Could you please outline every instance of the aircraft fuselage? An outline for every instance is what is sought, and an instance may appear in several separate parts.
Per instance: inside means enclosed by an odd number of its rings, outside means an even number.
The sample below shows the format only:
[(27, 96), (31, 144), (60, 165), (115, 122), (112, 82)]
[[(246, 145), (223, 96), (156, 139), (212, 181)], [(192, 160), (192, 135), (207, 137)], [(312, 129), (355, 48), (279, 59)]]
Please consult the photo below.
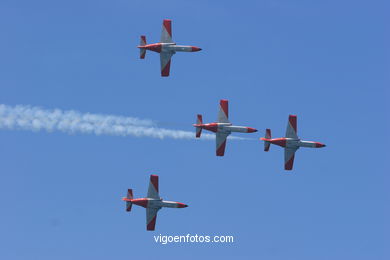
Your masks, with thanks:
[(161, 208), (165, 207), (170, 208), (184, 208), (189, 206), (180, 202), (166, 201), (161, 198), (159, 199), (147, 198), (129, 199), (125, 198), (122, 200), (127, 201), (129, 201), (136, 205), (146, 208)]
[(226, 133), (231, 134), (229, 133), (233, 132), (250, 133), (257, 132), (257, 130), (253, 128), (249, 127), (241, 126), (235, 126), (230, 123), (209, 123), (207, 124), (194, 124), (194, 127), (199, 127), (206, 130), (211, 131), (216, 133), (217, 132)]
[(272, 144), (287, 148), (297, 148), (301, 147), (316, 148), (320, 148), (325, 147), (325, 144), (319, 143), (320, 142), (308, 141), (304, 141), (299, 139), (287, 138), (275, 138), (273, 139), (261, 138), (262, 140), (270, 142)]
[(176, 43), (156, 43), (152, 44), (149, 44), (141, 46), (137, 46), (138, 48), (153, 51), (158, 53), (165, 52), (169, 52), (173, 53), (178, 52), (196, 52), (201, 50), (201, 48), (193, 46), (180, 45), (176, 45)]

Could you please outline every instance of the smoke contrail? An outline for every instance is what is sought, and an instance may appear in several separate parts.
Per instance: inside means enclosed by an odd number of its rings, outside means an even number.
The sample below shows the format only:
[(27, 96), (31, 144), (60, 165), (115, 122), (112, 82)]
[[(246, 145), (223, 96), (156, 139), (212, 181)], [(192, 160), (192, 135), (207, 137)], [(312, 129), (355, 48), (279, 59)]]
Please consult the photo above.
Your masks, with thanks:
[[(195, 133), (190, 131), (174, 130), (158, 127), (155, 121), (140, 119), (133, 117), (128, 117), (111, 115), (82, 113), (73, 110), (67, 111), (63, 111), (59, 109), (49, 110), (31, 106), (23, 105), (11, 106), (0, 104), (0, 129), (40, 131), (45, 131), (49, 132), (58, 131), (71, 134), (81, 133), (88, 134), (122, 136), (147, 137), (163, 139), (165, 138), (182, 139), (194, 139)], [(214, 134), (204, 134), (201, 138), (208, 139), (215, 139)], [(243, 139), (245, 138), (233, 137), (230, 139)]]

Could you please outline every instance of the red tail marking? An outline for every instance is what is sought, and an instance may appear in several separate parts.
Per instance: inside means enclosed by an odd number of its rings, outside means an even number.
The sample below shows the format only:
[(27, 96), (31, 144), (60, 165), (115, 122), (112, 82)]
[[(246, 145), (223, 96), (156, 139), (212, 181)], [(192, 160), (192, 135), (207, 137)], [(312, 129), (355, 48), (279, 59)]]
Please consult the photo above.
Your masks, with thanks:
[(228, 100), (220, 100), (220, 105), (225, 114), (227, 118), (229, 117), (228, 114)]
[(170, 36), (171, 37), (172, 37), (171, 24), (171, 20), (167, 19), (164, 19), (163, 24), (166, 30)]

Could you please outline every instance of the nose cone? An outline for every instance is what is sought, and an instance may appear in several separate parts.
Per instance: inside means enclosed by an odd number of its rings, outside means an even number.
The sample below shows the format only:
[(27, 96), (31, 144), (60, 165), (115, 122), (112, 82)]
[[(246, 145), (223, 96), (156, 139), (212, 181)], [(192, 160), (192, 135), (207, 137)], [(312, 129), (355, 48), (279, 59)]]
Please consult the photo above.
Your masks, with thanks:
[(195, 52), (203, 50), (202, 49), (198, 47), (192, 46), (192, 52)]
[(250, 133), (257, 132), (258, 130), (254, 128), (248, 127), (246, 128), (248, 129), (247, 132)]
[(189, 206), (183, 203), (178, 203), (178, 208), (185, 208)]
[(319, 148), (326, 147), (326, 145), (321, 143), (316, 143), (316, 147)]

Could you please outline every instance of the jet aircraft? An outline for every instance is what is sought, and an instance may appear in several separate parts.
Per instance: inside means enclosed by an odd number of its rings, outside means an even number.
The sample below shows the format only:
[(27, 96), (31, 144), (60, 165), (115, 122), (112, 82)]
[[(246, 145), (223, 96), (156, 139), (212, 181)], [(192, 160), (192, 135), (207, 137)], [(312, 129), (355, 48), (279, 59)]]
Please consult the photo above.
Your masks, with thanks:
[(284, 138), (279, 138), (271, 139), (271, 130), (266, 128), (265, 138), (259, 138), (264, 141), (264, 151), (268, 152), (271, 144), (277, 145), (285, 148), (284, 149), (285, 170), (292, 170), (294, 161), (295, 153), (300, 147), (319, 148), (325, 147), (326, 145), (318, 142), (308, 141), (304, 141), (300, 139), (297, 135), (297, 115), (289, 115), (287, 127), (286, 134)]
[(126, 211), (130, 212), (133, 204), (146, 208), (146, 220), (147, 230), (152, 232), (155, 228), (157, 213), (160, 209), (164, 207), (173, 208), (184, 208), (189, 206), (182, 203), (170, 201), (166, 201), (159, 197), (159, 188), (158, 181), (159, 177), (156, 175), (150, 175), (150, 181), (149, 186), (146, 198), (142, 198), (134, 199), (132, 189), (128, 189), (127, 196), (121, 199), (126, 202)]
[(196, 52), (201, 50), (201, 48), (193, 46), (180, 45), (176, 45), (172, 39), (171, 20), (165, 19), (163, 22), (161, 38), (159, 43), (147, 44), (146, 41), (146, 36), (142, 35), (139, 46), (137, 46), (140, 50), (140, 58), (144, 59), (146, 54), (146, 50), (154, 51), (160, 54), (161, 76), (165, 77), (169, 76), (170, 71), (171, 57), (177, 52)]
[(217, 122), (205, 124), (203, 124), (202, 115), (197, 114), (197, 123), (192, 125), (196, 128), (196, 138), (200, 138), (203, 129), (217, 133), (216, 134), (216, 156), (224, 156), (225, 149), (227, 136), (233, 132), (250, 133), (256, 132), (258, 131), (254, 128), (242, 126), (235, 126), (229, 121), (228, 116), (228, 100), (220, 100), (220, 106), (218, 114)]

